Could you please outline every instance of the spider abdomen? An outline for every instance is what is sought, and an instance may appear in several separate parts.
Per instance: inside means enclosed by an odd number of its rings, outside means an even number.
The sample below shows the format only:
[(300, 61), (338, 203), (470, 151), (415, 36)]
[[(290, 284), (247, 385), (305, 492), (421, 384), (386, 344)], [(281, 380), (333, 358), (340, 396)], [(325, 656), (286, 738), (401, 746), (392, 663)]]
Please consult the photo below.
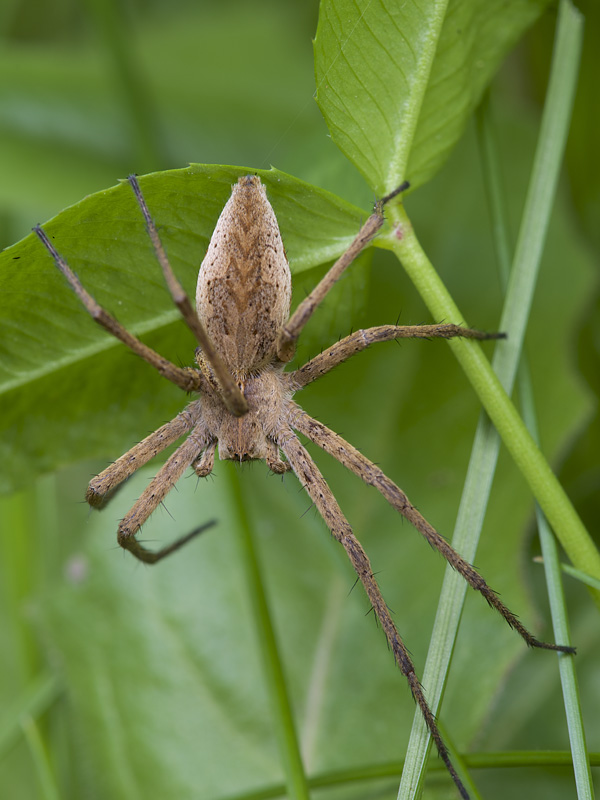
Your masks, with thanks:
[(219, 218), (199, 273), (196, 300), (198, 316), (223, 359), (234, 375), (243, 375), (258, 370), (274, 358), (277, 334), (289, 315), (291, 292), (291, 276), (276, 218), (263, 186), (257, 176), (247, 176), (239, 179)]

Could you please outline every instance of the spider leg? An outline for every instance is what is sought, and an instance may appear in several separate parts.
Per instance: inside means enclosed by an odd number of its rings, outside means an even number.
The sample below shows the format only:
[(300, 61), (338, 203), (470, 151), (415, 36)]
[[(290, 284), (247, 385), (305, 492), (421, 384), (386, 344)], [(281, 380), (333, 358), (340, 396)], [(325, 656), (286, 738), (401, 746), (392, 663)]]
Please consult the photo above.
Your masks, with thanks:
[(100, 509), (106, 505), (120, 484), (141, 467), (163, 450), (194, 427), (198, 421), (198, 413), (196, 409), (196, 402), (192, 404), (172, 420), (161, 427), (137, 444), (103, 471), (90, 482), (86, 494), (86, 500), (90, 506)]
[(95, 300), (82, 285), (78, 278), (55, 248), (42, 228), (38, 225), (33, 230), (51, 255), (57, 267), (65, 277), (87, 311), (98, 324), (126, 345), (135, 353), (147, 362), (166, 378), (187, 392), (201, 390), (205, 385), (205, 381), (199, 370), (188, 368), (181, 368), (173, 364), (130, 333)]
[(166, 547), (156, 552), (149, 551), (135, 539), (135, 535), (143, 524), (162, 501), (186, 469), (198, 459), (208, 442), (208, 436), (203, 429), (196, 429), (165, 463), (149, 484), (132, 508), (120, 523), (117, 536), (119, 544), (141, 561), (151, 564), (155, 563), (178, 549), (196, 535), (214, 523), (212, 522), (200, 527)]
[(280, 330), (277, 343), (277, 356), (282, 362), (289, 362), (294, 356), (296, 342), (302, 330), (320, 303), (353, 261), (372, 240), (384, 224), (384, 217), (383, 210), (386, 203), (409, 187), (409, 183), (405, 182), (393, 192), (377, 202), (372, 213), (365, 222), (347, 250), (343, 253), (308, 296), (300, 303), (285, 325)]
[(293, 428), (302, 433), (317, 445), (353, 472), (367, 484), (375, 487), (390, 504), (394, 508), (407, 519), (442, 556), (460, 573), (470, 586), (481, 593), (490, 606), (497, 610), (511, 627), (524, 639), (528, 646), (573, 654), (576, 648), (541, 641), (531, 634), (521, 623), (515, 614), (508, 609), (500, 600), (496, 592), (489, 587), (483, 578), (425, 519), (410, 502), (404, 492), (394, 483), (372, 462), (340, 436), (295, 406), (290, 416), (290, 422)]
[(335, 539), (342, 544), (366, 592), (370, 602), (384, 631), (396, 662), (409, 684), (413, 696), (419, 707), (439, 753), (463, 798), (468, 799), (468, 795), (454, 768), (436, 723), (435, 718), (428, 704), (406, 647), (398, 632), (373, 574), (369, 559), (343, 514), (331, 490), (314, 462), (293, 431), (288, 428), (279, 435), (278, 443), (285, 454), (294, 472), (306, 490)]
[(128, 179), (145, 220), (146, 228), (172, 298), (180, 312), (184, 321), (195, 335), (205, 356), (214, 370), (217, 379), (222, 392), (224, 402), (233, 415), (240, 416), (248, 412), (248, 405), (240, 389), (213, 344), (194, 310), (188, 297), (172, 269), (136, 177), (131, 174)]
[(452, 324), (434, 324), (430, 325), (402, 326), (384, 325), (356, 331), (333, 345), (295, 371), (290, 373), (290, 378), (295, 389), (300, 389), (322, 376), (344, 361), (375, 343), (406, 338), (442, 338), (447, 339), (457, 337), (483, 340), (505, 338), (505, 334), (497, 333), (488, 333)]

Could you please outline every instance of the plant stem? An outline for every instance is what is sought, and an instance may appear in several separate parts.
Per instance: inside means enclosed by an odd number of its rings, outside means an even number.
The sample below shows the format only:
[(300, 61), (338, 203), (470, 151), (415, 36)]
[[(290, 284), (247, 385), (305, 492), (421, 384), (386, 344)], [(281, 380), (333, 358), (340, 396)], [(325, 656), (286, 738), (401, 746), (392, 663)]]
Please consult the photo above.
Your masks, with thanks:
[(162, 161), (162, 156), (156, 115), (151, 91), (148, 87), (142, 70), (136, 60), (134, 39), (128, 25), (125, 9), (117, 0), (86, 0), (90, 12), (99, 31), (101, 32), (114, 75), (115, 85), (121, 96), (123, 110), (129, 121), (135, 160), (135, 168), (137, 172), (148, 172), (156, 170)]
[(237, 465), (229, 463), (229, 480), (233, 497), (233, 504), (237, 511), (239, 538), (242, 560), (251, 599), (265, 674), (266, 687), (271, 701), (272, 712), (277, 728), (277, 736), (287, 778), (287, 796), (293, 800), (309, 800), (309, 791), (294, 722), (292, 710), (284, 673), (262, 579), (250, 521), (247, 515), (237, 472)]
[[(574, 565), (596, 578), (600, 578), (600, 555), (573, 506), (543, 455), (538, 448), (479, 345), (472, 341), (452, 339), (448, 343), (469, 379), (500, 436), (529, 485), (535, 497)], [(422, 248), (402, 207), (393, 210), (397, 231), (401, 230), (402, 238), (395, 241), (392, 248), (398, 256), (434, 318), (464, 322), (464, 318), (455, 304)], [(600, 593), (595, 592), (596, 601), (600, 604)]]
[[(502, 386), (510, 393), (515, 378), (557, 182), (575, 90), (582, 34), (581, 20), (570, 4), (563, 3), (558, 25), (552, 70), (532, 175), (501, 325), (501, 330), (508, 330), (510, 346), (498, 348), (494, 358), (495, 375), (478, 346), (457, 341), (452, 347), (496, 428), (547, 514), (552, 514), (551, 522), (572, 560), (591, 572), (600, 570), (600, 557), (574, 509), (524, 425)], [(483, 416), (479, 422), (452, 544), (471, 562), (474, 558), (490, 491), (499, 449), (498, 436), (487, 417)], [(451, 570), (446, 571), (423, 679), (431, 709), (436, 713), (441, 703), (466, 589)], [(389, 239), (435, 318), (460, 322), (463, 318), (421, 248), (402, 207), (396, 208), (394, 232)], [(429, 744), (429, 737), (420, 718), (415, 716), (398, 798), (414, 797), (422, 785)], [(500, 185), (495, 172), (496, 160), (484, 149), (495, 242), (500, 263), (508, 263), (509, 247), (505, 226)], [(562, 635), (559, 641), (568, 644)]]
[[(570, 766), (571, 760), (570, 751), (500, 751), (464, 754), (462, 759), (470, 769), (507, 769), (533, 766), (545, 768)], [(356, 790), (356, 784), (363, 782), (372, 782), (378, 779), (383, 780), (399, 777), (403, 768), (404, 761), (394, 761), (362, 766), (356, 765), (346, 769), (320, 773), (309, 779), (309, 784), (312, 790), (334, 787), (346, 787)], [(285, 796), (286, 786), (279, 783), (267, 785), (257, 790), (230, 795), (226, 800), (276, 800)], [(446, 767), (440, 759), (431, 764), (431, 772), (441, 773), (446, 771)], [(600, 766), (600, 753), (592, 752), (589, 757), (594, 766)]]
[(566, 574), (587, 585), (600, 591), (600, 580), (592, 578), (586, 573), (573, 567), (566, 563), (560, 563), (561, 570), (565, 572)]
[(59, 679), (54, 675), (48, 672), (44, 672), (34, 678), (14, 701), (6, 704), (3, 710), (3, 717), (0, 726), (0, 759), (4, 758), (21, 737), (23, 733), (23, 729), (21, 725), (21, 720), (28, 718), (34, 719), (46, 712), (59, 695), (61, 689)]
[(52, 769), (49, 758), (37, 725), (30, 716), (26, 716), (21, 719), (21, 726), (33, 760), (35, 769), (37, 775), (40, 794), (40, 800), (60, 800), (60, 793)]
[[(478, 115), (478, 129), (482, 152), (482, 159), (491, 212), (502, 285), (506, 289), (510, 274), (510, 247), (506, 205), (499, 173), (497, 152), (487, 107)], [(591, 771), (587, 749), (574, 658), (559, 656), (558, 663), (568, 726), (578, 798), (582, 800), (592, 800), (594, 794)], [(561, 580), (558, 548), (543, 513), (537, 505), (536, 513), (548, 591), (555, 641), (567, 645), (571, 645), (566, 604)], [(533, 389), (527, 361), (523, 359), (518, 371), (518, 384), (524, 420), (535, 441), (539, 443)]]
[[(574, 658), (567, 656), (559, 656), (558, 661), (565, 711), (568, 726), (578, 800), (593, 800), (594, 794), (592, 777), (588, 754)], [(554, 631), (555, 640), (567, 645), (571, 644), (566, 604), (561, 578), (559, 557), (557, 544), (539, 507), (536, 507), (536, 513)], [(531, 380), (526, 365), (522, 364), (519, 373), (519, 385), (524, 417), (533, 436), (537, 439), (537, 425)]]

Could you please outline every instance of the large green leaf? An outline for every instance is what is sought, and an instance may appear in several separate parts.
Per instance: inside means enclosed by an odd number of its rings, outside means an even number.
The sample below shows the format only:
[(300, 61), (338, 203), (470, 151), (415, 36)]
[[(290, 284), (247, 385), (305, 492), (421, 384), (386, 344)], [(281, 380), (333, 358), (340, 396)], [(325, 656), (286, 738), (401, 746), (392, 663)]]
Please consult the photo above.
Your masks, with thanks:
[[(181, 393), (130, 354), (90, 319), (34, 234), (0, 254), (0, 395), (2, 486), (5, 490), (28, 481), (36, 471), (45, 471), (82, 456), (108, 455), (173, 416), (186, 400)], [(149, 334), (148, 342), (163, 354), (185, 364), (193, 363), (194, 341), (180, 321), (167, 292), (130, 186), (123, 184), (82, 200), (43, 227), (94, 297), (135, 334)], [(249, 172), (245, 168), (197, 166), (151, 175), (139, 181), (160, 230), (174, 270), (193, 298), (199, 265), (218, 217), (238, 176)], [(263, 178), (280, 223), (284, 242), (295, 274), (326, 264), (346, 249), (356, 232), (365, 213), (330, 194), (277, 171), (253, 171)], [(126, 407), (128, 415), (116, 413)]]
[(321, 5), (315, 48), (317, 99), (334, 140), (379, 196), (389, 192), (407, 178), (414, 188), (430, 179), (440, 167), (459, 138), (483, 91), (507, 53), (544, 7), (545, 0), (433, 0), (423, 3), (389, 0), (326, 0)]

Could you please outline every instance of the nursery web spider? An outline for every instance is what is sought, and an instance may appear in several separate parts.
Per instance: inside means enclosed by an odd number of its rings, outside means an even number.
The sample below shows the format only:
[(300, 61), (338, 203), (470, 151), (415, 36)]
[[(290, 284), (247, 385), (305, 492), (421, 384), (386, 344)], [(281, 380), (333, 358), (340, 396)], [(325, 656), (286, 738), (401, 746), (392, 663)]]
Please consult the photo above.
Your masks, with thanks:
[(118, 526), (118, 543), (143, 562), (154, 563), (174, 551), (204, 528), (198, 529), (157, 552), (148, 551), (134, 536), (190, 465), (200, 477), (211, 473), (217, 443), (220, 458), (239, 462), (262, 458), (275, 474), (293, 470), (336, 540), (342, 543), (384, 631), (399, 668), (405, 676), (443, 760), (463, 798), (469, 797), (453, 766), (408, 654), (376, 581), (368, 557), (353, 532), (323, 476), (296, 434), (300, 433), (335, 458), (366, 483), (375, 487), (395, 510), (405, 517), (523, 638), (529, 646), (571, 653), (573, 648), (541, 642), (529, 633), (484, 580), (417, 511), (403, 492), (375, 464), (329, 428), (306, 414), (291, 398), (298, 391), (371, 344), (402, 338), (499, 338), (501, 334), (489, 334), (451, 324), (409, 326), (383, 325), (352, 333), (294, 371), (284, 372), (285, 365), (292, 359), (298, 337), (311, 315), (354, 258), (369, 244), (384, 223), (383, 206), (407, 187), (407, 183), (378, 202), (348, 249), (290, 317), (291, 277), (277, 221), (259, 177), (240, 177), (218, 221), (199, 272), (195, 311), (174, 274), (135, 176), (128, 177), (145, 221), (146, 227), (169, 290), (183, 318), (200, 343), (195, 354), (197, 368), (182, 368), (174, 365), (133, 336), (93, 299), (38, 225), (34, 230), (93, 319), (185, 392), (200, 394), (181, 413), (135, 446), (91, 481), (85, 498), (92, 507), (101, 508), (124, 480), (177, 439), (187, 436), (182, 445), (171, 455)]

